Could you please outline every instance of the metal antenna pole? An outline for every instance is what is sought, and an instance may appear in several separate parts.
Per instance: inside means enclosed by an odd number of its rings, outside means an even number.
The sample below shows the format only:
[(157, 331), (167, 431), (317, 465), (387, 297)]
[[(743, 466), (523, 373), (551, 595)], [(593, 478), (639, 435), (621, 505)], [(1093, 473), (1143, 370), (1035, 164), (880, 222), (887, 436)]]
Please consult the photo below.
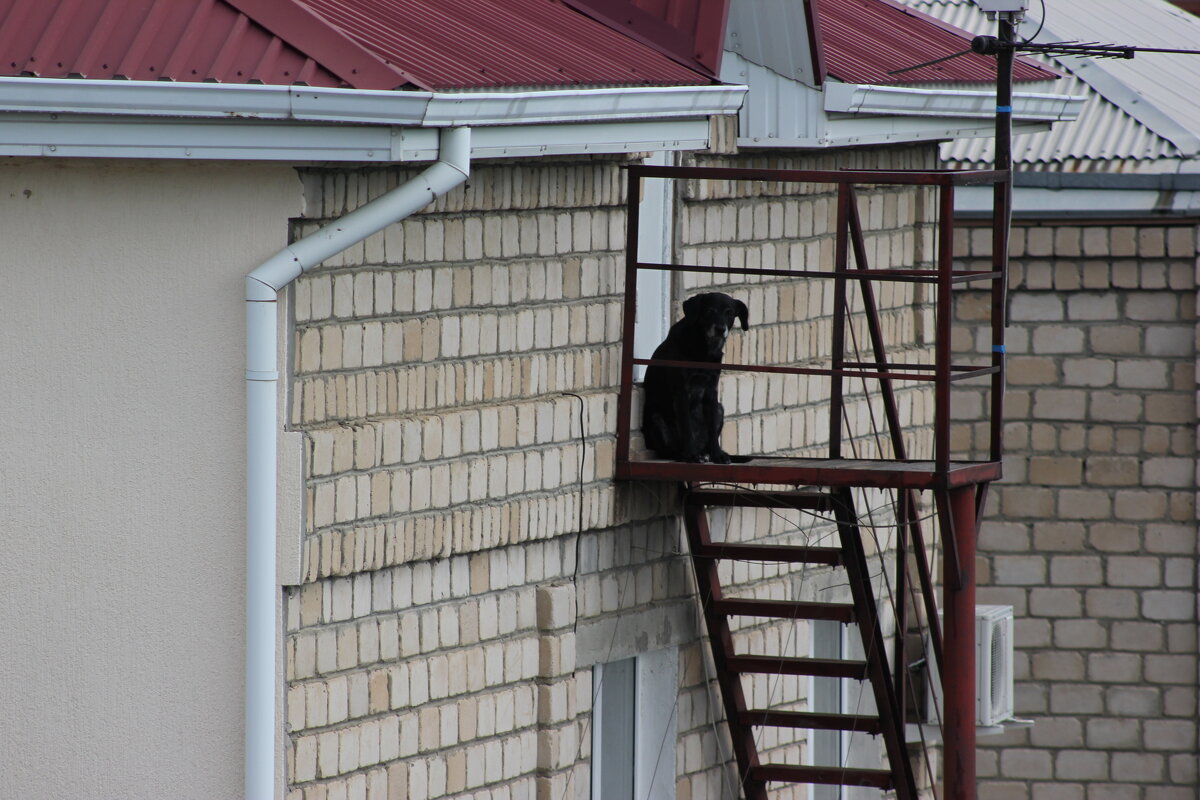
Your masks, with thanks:
[(1001, 46), (997, 54), (997, 89), (995, 131), (995, 169), (1006, 173), (1007, 177), (994, 185), (993, 212), (993, 244), (992, 249), (993, 271), (1000, 273), (1001, 278), (992, 285), (992, 364), (997, 370), (994, 374), (991, 390), (990, 461), (1000, 461), (1002, 451), (1003, 406), (1005, 387), (1005, 330), (1008, 324), (1008, 263), (1013, 194), (1012, 123), (1012, 80), (1015, 51), (1013, 46), (1016, 36), (1014, 15), (1001, 14), (998, 23)]
[[(975, 697), (976, 671), (974, 558), (976, 533), (975, 491), (959, 490), (942, 499), (952, 523), (943, 536), (956, 539), (962, 573), (957, 587), (944, 576), (945, 616), (943, 632), (944, 649), (943, 694), (946, 704), (944, 724), (945, 745), (943, 779), (945, 800), (976, 800), (976, 738)], [(992, 285), (992, 363), (997, 369), (992, 381), (990, 456), (994, 462), (1001, 458), (1005, 350), (1004, 331), (1007, 324), (1008, 255), (1012, 196), (1012, 81), (1017, 23), (1023, 11), (999, 11), (998, 18), (997, 78), (995, 132), (995, 169), (1005, 174), (994, 186), (993, 211), (993, 270), (1001, 275)]]

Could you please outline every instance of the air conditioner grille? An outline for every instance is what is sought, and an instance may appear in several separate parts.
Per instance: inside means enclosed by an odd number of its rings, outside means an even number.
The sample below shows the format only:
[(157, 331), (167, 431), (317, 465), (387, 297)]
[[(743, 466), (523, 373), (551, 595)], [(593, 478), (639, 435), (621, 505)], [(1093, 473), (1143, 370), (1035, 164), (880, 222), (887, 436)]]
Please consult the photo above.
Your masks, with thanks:
[(991, 650), (991, 702), (993, 708), (1000, 708), (1006, 703), (1005, 690), (1006, 675), (1004, 674), (1006, 661), (1005, 654), (1006, 644), (1003, 627), (999, 625), (992, 629)]

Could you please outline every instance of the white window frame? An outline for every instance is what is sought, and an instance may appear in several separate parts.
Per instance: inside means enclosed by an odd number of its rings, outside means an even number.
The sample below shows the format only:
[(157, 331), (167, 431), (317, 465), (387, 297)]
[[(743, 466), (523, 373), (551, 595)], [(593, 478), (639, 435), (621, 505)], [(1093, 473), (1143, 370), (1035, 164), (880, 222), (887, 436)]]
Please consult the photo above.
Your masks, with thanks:
[(605, 765), (601, 740), (605, 725), (605, 708), (613, 709), (612, 703), (630, 704), (633, 744), (633, 800), (674, 800), (676, 793), (676, 744), (677, 740), (676, 699), (678, 692), (678, 649), (667, 648), (634, 656), (611, 664), (632, 662), (634, 669), (632, 696), (615, 696), (612, 692), (616, 684), (610, 686), (606, 695), (605, 670), (609, 665), (599, 663), (594, 666), (595, 696), (592, 720), (592, 743), (591, 796), (597, 800), (623, 800), (602, 791), (602, 780), (606, 769), (612, 769), (614, 765)]
[[(639, 211), (638, 260), (651, 263), (673, 263), (674, 254), (675, 202), (675, 180), (648, 178), (643, 181)], [(634, 358), (650, 358), (654, 350), (664, 339), (671, 325), (671, 272), (656, 270), (640, 270), (637, 277), (637, 306), (635, 316)], [(644, 160), (647, 165), (669, 166), (674, 164), (674, 153), (660, 150)], [(642, 381), (646, 369), (644, 365), (634, 365), (634, 381)]]
[[(810, 710), (817, 713), (845, 713), (846, 687), (844, 679), (813, 676), (810, 682)], [(812, 638), (812, 658), (841, 659), (845, 650), (846, 626), (837, 621), (814, 620), (811, 624)], [(841, 731), (831, 730), (813, 730), (810, 750), (813, 764), (820, 766), (836, 766), (844, 763), (846, 741)], [(843, 795), (841, 786), (812, 784), (810, 788), (809, 800), (841, 800)]]

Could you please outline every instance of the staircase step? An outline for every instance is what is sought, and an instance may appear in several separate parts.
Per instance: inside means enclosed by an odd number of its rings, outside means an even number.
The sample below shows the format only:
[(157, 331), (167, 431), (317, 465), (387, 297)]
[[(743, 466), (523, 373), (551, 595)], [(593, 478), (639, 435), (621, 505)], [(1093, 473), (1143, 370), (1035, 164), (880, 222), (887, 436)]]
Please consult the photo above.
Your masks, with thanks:
[(744, 489), (721, 489), (708, 488), (690, 490), (687, 495), (688, 502), (708, 506), (726, 506), (797, 509), (802, 510), (832, 510), (832, 497), (827, 493), (815, 490), (794, 490), (764, 491)]
[(731, 655), (725, 658), (726, 666), (733, 672), (802, 675), (858, 679), (865, 680), (869, 674), (866, 661), (765, 656)]
[(715, 612), (727, 615), (782, 618), (787, 619), (829, 620), (847, 623), (854, 622), (856, 618), (854, 606), (850, 604), (840, 603), (788, 601), (757, 599), (722, 599), (712, 601), (711, 606)]
[(875, 716), (784, 711), (772, 710), (747, 710), (740, 715), (739, 720), (743, 725), (747, 725), (852, 731), (873, 735), (881, 733), (882, 727), (880, 719)]
[(823, 564), (831, 566), (841, 566), (843, 562), (842, 550), (838, 547), (808, 547), (762, 544), (714, 543), (700, 547), (695, 556), (709, 558), (754, 561), (773, 561), (777, 562)]
[(892, 773), (888, 770), (860, 769), (832, 767), (797, 766), (776, 764), (762, 764), (750, 768), (749, 775), (750, 780), (836, 785), (869, 786), (888, 790), (894, 785)]

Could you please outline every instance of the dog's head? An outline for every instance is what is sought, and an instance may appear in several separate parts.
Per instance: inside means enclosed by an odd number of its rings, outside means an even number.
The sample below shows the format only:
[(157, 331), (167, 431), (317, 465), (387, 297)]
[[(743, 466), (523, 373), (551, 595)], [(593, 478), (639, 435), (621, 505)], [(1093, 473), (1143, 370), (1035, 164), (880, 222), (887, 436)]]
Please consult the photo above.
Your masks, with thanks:
[(707, 353), (711, 356), (718, 358), (722, 356), (726, 338), (733, 327), (734, 319), (738, 320), (743, 330), (748, 329), (748, 308), (743, 302), (723, 293), (712, 292), (695, 295), (683, 303), (684, 317), (703, 331)]

